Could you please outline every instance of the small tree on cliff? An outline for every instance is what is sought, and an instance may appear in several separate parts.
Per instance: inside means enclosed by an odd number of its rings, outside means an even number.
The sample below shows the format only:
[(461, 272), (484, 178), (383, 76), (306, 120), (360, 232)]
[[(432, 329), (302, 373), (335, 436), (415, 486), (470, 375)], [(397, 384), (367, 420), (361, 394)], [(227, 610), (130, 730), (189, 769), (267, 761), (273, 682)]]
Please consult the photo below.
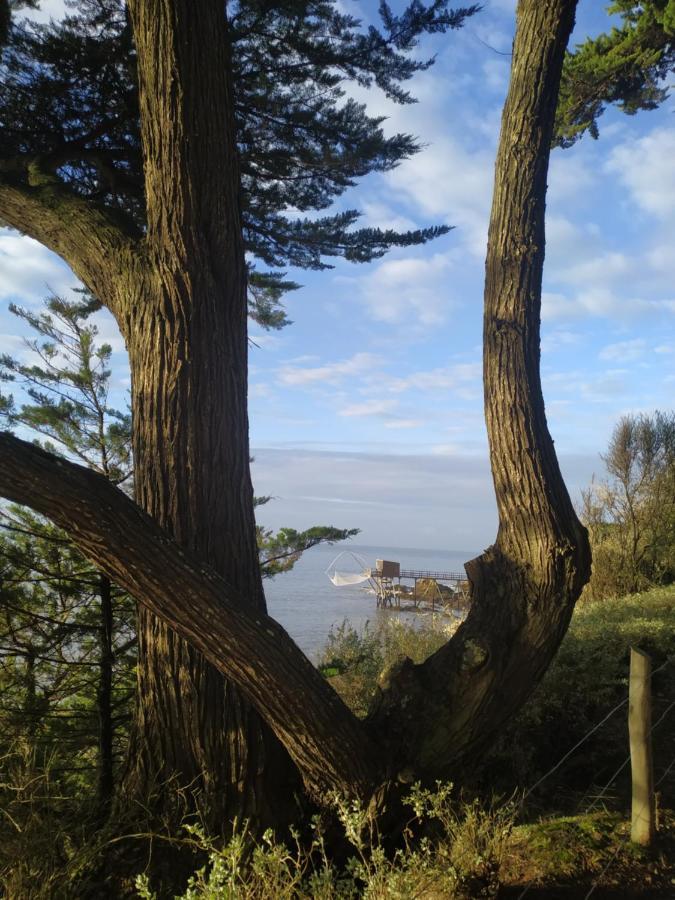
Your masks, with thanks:
[[(64, 533), (28, 510), (17, 508), (0, 513), (0, 526), (7, 532), (0, 541), (0, 558), (5, 579), (0, 607), (7, 629), (0, 656), (9, 669), (30, 672), (31, 691), (41, 699), (41, 715), (33, 720), (14, 711), (14, 733), (28, 735), (40, 728), (39, 749), (43, 760), (68, 748), (80, 757), (84, 785), (97, 770), (96, 789), (99, 820), (105, 817), (113, 798), (116, 728), (127, 712), (135, 653), (132, 598), (118, 591), (107, 576), (90, 567)], [(52, 296), (45, 301), (45, 310), (37, 314), (11, 305), (9, 309), (29, 326), (35, 336), (25, 341), (33, 359), (23, 363), (6, 355), (0, 356), (0, 380), (21, 388), (25, 402), (14, 404), (14, 398), (0, 396), (8, 424), (32, 432), (46, 448), (66, 453), (118, 485), (127, 485), (131, 475), (130, 416), (109, 405), (111, 346), (97, 341), (97, 328), (87, 319), (96, 304), (85, 296), (75, 302)], [(95, 766), (86, 766), (94, 745), (97, 749)], [(9, 705), (12, 684), (5, 684)], [(14, 595), (3, 592), (9, 581)]]
[[(24, 181), (0, 187), (3, 214), (32, 223), (42, 239), (66, 253), (117, 311), (129, 341), (143, 461), (136, 495), (150, 516), (103, 479), (7, 435), (0, 436), (0, 492), (35, 507), (67, 529), (79, 546), (149, 611), (140, 639), (161, 645), (163, 661), (180, 662), (180, 703), (197, 716), (204, 669), (195, 669), (192, 646), (203, 653), (215, 670), (229, 677), (269, 726), (301, 774), (307, 790), (322, 800), (332, 791), (380, 802), (402, 781), (443, 775), (483, 745), (523, 702), (546, 669), (565, 632), (575, 602), (589, 572), (589, 544), (566, 492), (546, 424), (539, 369), (539, 329), (547, 168), (564, 51), (573, 25), (576, 0), (519, 0), (511, 82), (502, 121), (486, 267), (484, 338), (485, 408), (500, 526), (495, 545), (467, 566), (474, 601), (468, 619), (451, 640), (420, 666), (406, 660), (383, 679), (377, 701), (365, 722), (358, 721), (284, 631), (264, 610), (257, 567), (249, 564), (254, 532), (245, 519), (209, 505), (212, 496), (233, 498), (245, 512), (252, 506), (246, 459), (225, 456), (227, 472), (208, 466), (228, 445), (224, 431), (245, 430), (245, 331), (234, 327), (245, 315), (243, 246), (240, 237), (228, 43), (221, 4), (215, 0), (132, 0), (130, 6), (138, 63), (148, 225), (146, 236), (135, 241), (118, 231), (109, 214), (63, 191), (39, 166), (28, 165)], [(163, 710), (152, 709), (144, 730), (150, 744), (140, 755), (157, 752)], [(159, 664), (140, 673), (151, 695), (156, 674), (176, 675)], [(237, 735), (253, 733), (253, 718), (238, 705)], [(220, 751), (230, 721), (222, 705), (221, 731), (209, 733)], [(206, 532), (196, 513), (204, 509), (219, 529)], [(56, 231), (56, 217), (69, 223), (68, 232)], [(191, 400), (194, 395), (204, 398), (198, 411)], [(167, 625), (186, 642), (177, 644)]]

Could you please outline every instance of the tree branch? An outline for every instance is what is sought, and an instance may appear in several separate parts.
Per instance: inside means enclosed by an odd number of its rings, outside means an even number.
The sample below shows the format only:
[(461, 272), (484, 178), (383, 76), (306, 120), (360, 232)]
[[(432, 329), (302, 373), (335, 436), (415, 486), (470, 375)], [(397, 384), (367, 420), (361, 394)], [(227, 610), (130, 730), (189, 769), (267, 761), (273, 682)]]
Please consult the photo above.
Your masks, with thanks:
[(472, 606), (468, 617), (453, 639), (418, 667), (409, 660), (387, 675), (369, 720), (379, 733), (398, 744), (398, 758), (416, 768), (417, 775), (438, 777), (449, 764), (455, 764), (486, 745), (504, 723), (523, 704), (545, 672), (566, 631), (576, 600), (590, 573), (590, 552), (586, 531), (578, 521), (564, 484), (546, 422), (539, 370), (540, 308), (544, 250), (544, 214), (549, 151), (564, 51), (573, 26), (576, 0), (519, 0), (510, 87), (503, 114), (486, 263), (484, 335), (484, 378), (486, 421), (500, 525), (495, 545), (465, 565), (471, 585)]
[(238, 598), (221, 577), (189, 556), (142, 510), (101, 475), (46, 452), (7, 433), (0, 433), (0, 496), (28, 506), (45, 515), (70, 534), (74, 542), (95, 565), (200, 651), (212, 664), (241, 688), (282, 742), (300, 770), (309, 791), (319, 798), (332, 791), (367, 799), (385, 778), (380, 752), (357, 719), (278, 623), (260, 612), (249, 613), (243, 598)]
[(130, 279), (137, 277), (142, 260), (142, 247), (139, 234), (134, 232), (124, 223), (117, 221), (113, 214), (85, 200), (66, 188), (57, 176), (41, 171), (38, 161), (27, 166), (28, 177), (27, 182), (10, 173), (0, 174), (0, 218), (4, 223), (33, 238), (60, 256), (72, 269), (75, 274), (114, 314), (121, 326), (125, 320), (125, 301), (128, 297)]

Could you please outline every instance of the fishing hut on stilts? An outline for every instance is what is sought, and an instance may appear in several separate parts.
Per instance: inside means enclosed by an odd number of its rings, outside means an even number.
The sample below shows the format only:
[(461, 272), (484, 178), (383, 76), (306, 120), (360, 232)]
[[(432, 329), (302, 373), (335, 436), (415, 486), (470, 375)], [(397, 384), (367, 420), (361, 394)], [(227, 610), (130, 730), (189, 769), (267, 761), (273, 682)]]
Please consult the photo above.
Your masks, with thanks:
[[(367, 566), (362, 559), (350, 551), (342, 551), (325, 572), (336, 586), (368, 583), (376, 597), (377, 607), (382, 609), (411, 610), (429, 610), (433, 612), (450, 612), (462, 618), (468, 610), (470, 602), (470, 587), (465, 572), (413, 569), (402, 568), (399, 561), (377, 559), (374, 567)], [(339, 559), (347, 555), (353, 557), (361, 566), (360, 573), (339, 573), (335, 566)]]

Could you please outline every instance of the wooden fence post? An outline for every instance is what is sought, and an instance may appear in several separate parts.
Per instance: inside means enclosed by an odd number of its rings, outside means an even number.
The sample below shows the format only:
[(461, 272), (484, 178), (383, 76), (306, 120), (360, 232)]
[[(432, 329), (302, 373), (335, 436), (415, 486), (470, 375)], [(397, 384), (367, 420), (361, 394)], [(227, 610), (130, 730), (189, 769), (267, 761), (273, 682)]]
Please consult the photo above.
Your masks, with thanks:
[(655, 807), (651, 731), (651, 659), (646, 653), (631, 647), (629, 691), (629, 733), (632, 779), (632, 804), (631, 841), (646, 846), (652, 843), (655, 833)]

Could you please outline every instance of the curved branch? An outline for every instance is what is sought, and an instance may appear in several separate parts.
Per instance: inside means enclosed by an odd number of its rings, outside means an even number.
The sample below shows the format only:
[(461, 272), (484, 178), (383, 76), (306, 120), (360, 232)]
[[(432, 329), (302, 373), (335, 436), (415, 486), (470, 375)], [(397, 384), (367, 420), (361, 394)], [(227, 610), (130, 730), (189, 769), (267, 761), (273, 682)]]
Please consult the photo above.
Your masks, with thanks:
[(564, 51), (573, 25), (576, 0), (519, 0), (510, 87), (502, 119), (486, 265), (484, 329), (484, 373), (485, 413), (500, 524), (496, 544), (466, 566), (472, 589), (472, 612), (453, 639), (419, 667), (408, 661), (389, 675), (370, 720), (375, 728), (391, 736), (421, 775), (432, 773), (483, 748), (528, 697), (547, 668), (566, 631), (576, 601), (590, 573), (590, 552), (586, 530), (578, 521), (562, 478), (546, 421), (539, 371), (540, 313), (544, 247), (544, 219), (547, 170)]
[(140, 267), (142, 252), (139, 234), (133, 233), (110, 213), (69, 191), (56, 176), (42, 172), (37, 161), (28, 166), (28, 183), (9, 172), (0, 175), (0, 221), (33, 238), (60, 256), (72, 269), (75, 274), (111, 311), (121, 325), (125, 320), (125, 299), (129, 293), (130, 279), (135, 279)]
[(354, 716), (277, 621), (260, 612), (250, 612), (220, 576), (191, 558), (142, 510), (101, 475), (46, 452), (7, 433), (0, 433), (0, 495), (41, 512), (69, 533), (80, 549), (97, 567), (200, 651), (212, 664), (241, 688), (282, 742), (300, 770), (309, 791), (319, 798), (332, 791), (368, 799), (384, 778), (377, 747)]

